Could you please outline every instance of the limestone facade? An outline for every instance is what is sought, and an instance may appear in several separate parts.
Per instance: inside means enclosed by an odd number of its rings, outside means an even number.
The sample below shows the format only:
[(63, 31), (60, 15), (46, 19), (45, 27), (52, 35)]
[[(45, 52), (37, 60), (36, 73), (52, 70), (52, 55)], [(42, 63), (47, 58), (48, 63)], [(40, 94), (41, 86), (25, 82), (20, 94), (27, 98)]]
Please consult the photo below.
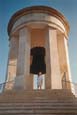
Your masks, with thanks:
[[(19, 89), (32, 90), (33, 88), (33, 76), (34, 75), (30, 74), (30, 69), (31, 59), (30, 52), (31, 48), (41, 46), (45, 48), (46, 52), (45, 60), (46, 64), (45, 86), (45, 89), (60, 89), (65, 88), (67, 87), (63, 85), (63, 77), (65, 72), (65, 80), (71, 82), (71, 78), (69, 62), (68, 51), (68, 40), (69, 26), (67, 21), (63, 15), (54, 9), (48, 7), (42, 6), (33, 6), (35, 7), (31, 7), (23, 9), (14, 14), (10, 20), (8, 26), (8, 34), (10, 38), (9, 40), (10, 44), (10, 48), (8, 62), (7, 81), (14, 80), (14, 82), (9, 83), (5, 85), (5, 88), (6, 90), (11, 89)], [(70, 82), (67, 88), (68, 90), (69, 88), (72, 92), (72, 89)], [(11, 66), (8, 64), (13, 63), (14, 63), (14, 66), (11, 65)], [(10, 76), (9, 74), (10, 72)]]

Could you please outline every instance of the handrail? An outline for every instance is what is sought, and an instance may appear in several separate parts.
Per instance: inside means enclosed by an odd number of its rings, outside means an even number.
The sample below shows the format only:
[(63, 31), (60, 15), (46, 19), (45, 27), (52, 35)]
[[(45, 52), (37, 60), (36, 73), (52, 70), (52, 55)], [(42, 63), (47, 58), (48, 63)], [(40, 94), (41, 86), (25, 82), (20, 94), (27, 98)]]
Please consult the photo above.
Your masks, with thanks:
[(65, 71), (62, 78), (62, 82), (68, 82), (66, 83), (76, 84), (77, 86), (77, 83), (69, 81), (66, 80), (66, 73)]
[(0, 84), (0, 91), (2, 91), (7, 83), (10, 83), (15, 81), (13, 80), (9, 81), (1, 83)]
[(72, 82), (68, 81), (62, 80), (62, 88), (64, 89), (68, 89), (68, 91), (71, 87), (73, 92), (77, 97), (77, 83)]
[(12, 81), (8, 81), (6, 82), (0, 83), (0, 85), (5, 84), (9, 82), (13, 82), (15, 80), (10, 80)]
[(65, 80), (61, 80), (64, 82), (71, 83), (77, 85), (77, 83)]
[[(65, 77), (66, 77), (65, 74), (64, 74), (62, 78), (62, 88), (65, 89), (70, 89), (71, 84), (73, 87), (74, 85), (74, 88), (77, 95), (77, 83), (69, 81), (67, 81)], [(7, 82), (0, 83), (0, 91), (3, 90), (6, 85), (10, 85), (10, 83), (15, 81), (16, 80), (11, 80), (9, 81), (5, 81)]]

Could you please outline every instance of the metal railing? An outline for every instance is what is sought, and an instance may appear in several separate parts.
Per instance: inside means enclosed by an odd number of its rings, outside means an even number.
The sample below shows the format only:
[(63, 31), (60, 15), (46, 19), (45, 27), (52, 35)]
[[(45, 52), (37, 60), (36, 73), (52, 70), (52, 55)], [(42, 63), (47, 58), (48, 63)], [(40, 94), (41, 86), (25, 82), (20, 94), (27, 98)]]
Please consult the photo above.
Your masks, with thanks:
[(1, 83), (0, 84), (0, 92), (2, 93), (5, 87), (11, 86), (14, 82), (14, 80), (10, 80), (12, 81), (8, 81)]
[[(65, 72), (62, 78), (62, 89), (71, 89), (71, 85), (72, 87), (72, 89), (74, 89), (76, 96), (77, 94), (77, 83), (71, 82), (66, 80), (66, 75)], [(10, 80), (12, 81), (8, 81), (1, 83), (0, 84), (0, 92), (2, 93), (4, 89), (10, 89), (11, 87), (11, 90), (15, 82), (15, 80)]]
[(62, 89), (68, 89), (68, 90), (72, 88), (72, 90), (76, 96), (77, 94), (77, 83), (76, 83), (69, 81), (66, 80), (66, 73), (64, 71), (64, 74), (62, 78)]
[(72, 82), (68, 81), (62, 80), (62, 89), (67, 89), (68, 90), (72, 89), (72, 91), (77, 97), (77, 83)]

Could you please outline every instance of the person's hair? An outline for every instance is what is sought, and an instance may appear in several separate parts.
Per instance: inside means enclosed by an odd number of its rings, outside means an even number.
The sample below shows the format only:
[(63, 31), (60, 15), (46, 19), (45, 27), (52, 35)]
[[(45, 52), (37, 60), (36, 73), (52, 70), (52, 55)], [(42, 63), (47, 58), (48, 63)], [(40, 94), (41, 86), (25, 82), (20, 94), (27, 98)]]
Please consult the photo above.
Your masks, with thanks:
[(42, 72), (39, 72), (38, 75), (42, 74)]

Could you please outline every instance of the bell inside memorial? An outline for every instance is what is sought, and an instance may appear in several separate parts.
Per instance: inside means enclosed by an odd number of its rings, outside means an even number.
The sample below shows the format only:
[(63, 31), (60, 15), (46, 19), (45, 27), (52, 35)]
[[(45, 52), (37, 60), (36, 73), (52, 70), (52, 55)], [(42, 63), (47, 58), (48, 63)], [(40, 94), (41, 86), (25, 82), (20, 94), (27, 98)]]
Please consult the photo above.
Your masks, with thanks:
[(34, 74), (38, 74), (40, 71), (43, 75), (44, 74), (46, 73), (46, 69), (45, 58), (45, 48), (43, 47), (35, 47), (31, 49), (31, 52), (32, 62), (30, 66), (30, 73)]

